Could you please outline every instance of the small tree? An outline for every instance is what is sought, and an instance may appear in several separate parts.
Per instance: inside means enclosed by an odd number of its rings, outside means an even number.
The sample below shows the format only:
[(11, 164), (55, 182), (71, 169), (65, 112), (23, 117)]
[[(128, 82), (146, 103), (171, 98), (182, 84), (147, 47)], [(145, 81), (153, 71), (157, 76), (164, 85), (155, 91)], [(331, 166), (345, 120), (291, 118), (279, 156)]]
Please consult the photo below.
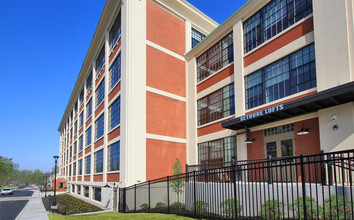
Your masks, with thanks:
[(177, 193), (177, 198), (179, 203), (179, 195), (183, 193), (184, 182), (182, 177), (177, 175), (182, 174), (182, 167), (180, 162), (178, 158), (179, 157), (177, 157), (175, 162), (172, 167), (172, 168), (174, 172), (174, 176), (172, 176), (170, 182), (170, 186), (172, 187), (173, 191), (173, 192)]
[[(307, 215), (307, 219), (311, 219), (318, 218), (317, 213), (317, 204), (315, 199), (308, 196), (306, 196), (305, 199), (306, 211)], [(294, 209), (296, 219), (304, 219), (304, 210), (305, 212), (303, 205), (303, 197), (300, 197), (293, 202), (295, 203), (291, 203), (290, 206), (293, 211)]]
[(236, 200), (236, 211), (234, 210), (235, 208), (235, 199), (231, 198), (233, 199), (228, 199), (221, 203), (220, 204), (221, 209), (222, 207), (223, 213), (224, 215), (229, 218), (235, 217), (237, 214), (241, 212), (242, 208), (242, 207), (239, 202), (239, 201)]
[(273, 219), (273, 218), (277, 219), (281, 218), (282, 214), (283, 203), (276, 200), (267, 200), (266, 202), (262, 204), (262, 211), (258, 213), (261, 218), (262, 216), (262, 219)]

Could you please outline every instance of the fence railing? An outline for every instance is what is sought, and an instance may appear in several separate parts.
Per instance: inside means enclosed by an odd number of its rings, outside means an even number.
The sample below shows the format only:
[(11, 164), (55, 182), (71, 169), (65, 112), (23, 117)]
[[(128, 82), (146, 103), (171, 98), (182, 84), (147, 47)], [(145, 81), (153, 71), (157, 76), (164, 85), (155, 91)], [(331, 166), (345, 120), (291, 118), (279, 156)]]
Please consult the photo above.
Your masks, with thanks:
[(235, 161), (228, 166), (196, 170), (178, 175), (152, 180), (125, 188), (119, 188), (119, 212), (146, 212), (173, 213), (186, 216), (211, 219), (238, 219), (242, 218), (253, 219), (275, 219), (354, 219), (353, 202), (353, 188), (354, 150), (288, 157), (243, 161)]

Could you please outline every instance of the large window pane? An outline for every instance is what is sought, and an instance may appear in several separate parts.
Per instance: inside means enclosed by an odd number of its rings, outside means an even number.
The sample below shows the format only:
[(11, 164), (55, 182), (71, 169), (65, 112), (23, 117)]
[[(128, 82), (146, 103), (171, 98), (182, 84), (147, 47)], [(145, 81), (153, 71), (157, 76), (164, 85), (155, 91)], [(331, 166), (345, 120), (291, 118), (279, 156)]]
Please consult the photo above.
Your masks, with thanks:
[(120, 97), (115, 101), (114, 101), (112, 105), (109, 108), (109, 129), (113, 129), (115, 127), (120, 124)]
[(95, 173), (98, 173), (103, 172), (103, 149), (95, 153)]
[(120, 143), (119, 141), (109, 146), (109, 152), (108, 159), (109, 157), (108, 166), (108, 170), (110, 171), (114, 171), (119, 170), (120, 152)]
[(103, 136), (104, 132), (104, 114), (103, 114), (97, 119), (95, 129), (96, 127), (96, 139), (97, 139)]

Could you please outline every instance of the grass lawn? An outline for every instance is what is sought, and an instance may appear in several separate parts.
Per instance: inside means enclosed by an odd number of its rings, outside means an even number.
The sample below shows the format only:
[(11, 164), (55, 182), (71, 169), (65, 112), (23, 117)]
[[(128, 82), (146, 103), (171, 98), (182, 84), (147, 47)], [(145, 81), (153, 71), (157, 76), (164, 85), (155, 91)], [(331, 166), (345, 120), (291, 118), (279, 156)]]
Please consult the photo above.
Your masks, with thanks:
[(170, 214), (154, 214), (144, 213), (124, 214), (116, 212), (104, 212), (106, 213), (90, 214), (86, 215), (66, 216), (59, 215), (53, 214), (48, 214), (49, 219), (52, 220), (78, 219), (78, 220), (83, 219), (93, 220), (96, 219), (103, 219), (107, 220), (109, 219), (130, 220), (138, 219), (151, 220), (159, 219), (164, 220), (182, 220), (193, 219), (191, 218), (183, 217)]
[[(3, 186), (2, 189), (9, 188), (11, 188), (13, 190), (18, 188), (18, 186)], [(1, 189), (1, 188), (0, 187), (0, 189)]]

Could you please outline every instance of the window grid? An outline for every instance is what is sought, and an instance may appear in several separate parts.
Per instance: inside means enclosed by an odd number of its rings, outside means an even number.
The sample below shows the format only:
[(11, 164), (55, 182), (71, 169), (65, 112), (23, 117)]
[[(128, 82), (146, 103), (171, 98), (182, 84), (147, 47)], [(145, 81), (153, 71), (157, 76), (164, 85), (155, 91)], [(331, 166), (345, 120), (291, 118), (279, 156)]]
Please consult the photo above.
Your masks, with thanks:
[(92, 129), (91, 125), (86, 131), (86, 147), (90, 145), (91, 145), (91, 127)]
[(97, 91), (96, 89), (96, 109), (100, 103), (101, 105), (101, 103), (104, 99), (105, 91), (104, 92), (105, 88), (105, 80), (104, 78), (101, 82), (100, 86), (99, 84)]
[(80, 106), (84, 101), (84, 89), (82, 89), (79, 96)]
[(87, 109), (87, 118), (85, 119), (88, 119), (92, 114), (92, 100), (91, 98), (86, 107)]
[(73, 176), (77, 175), (76, 174), (76, 162), (74, 162), (73, 165)]
[(206, 162), (210, 163), (231, 162), (232, 158), (236, 158), (236, 136), (230, 136), (232, 137), (228, 137), (220, 139), (202, 143), (198, 144), (199, 162), (199, 164), (203, 164)]
[(83, 150), (83, 137), (82, 134), (79, 138), (79, 152)]
[(102, 114), (96, 121), (95, 127), (96, 131), (95, 132), (96, 136), (95, 138), (96, 140), (101, 137), (103, 136), (104, 132), (104, 114)]
[(192, 48), (193, 48), (198, 44), (205, 39), (205, 35), (201, 33), (193, 28), (192, 29), (191, 33), (192, 37)]
[(100, 150), (95, 153), (95, 173), (98, 173), (103, 172), (103, 149)]
[(197, 81), (199, 82), (209, 76), (214, 74), (217, 71), (233, 61), (233, 33), (231, 32), (225, 37), (220, 41), (213, 46), (200, 56), (197, 59)]
[(85, 174), (90, 174), (91, 172), (91, 155), (90, 155), (86, 157), (85, 158)]
[(109, 146), (108, 158), (108, 170), (110, 171), (114, 171), (119, 170), (120, 154), (120, 143), (119, 141)]
[(313, 43), (255, 72), (245, 77), (246, 101), (246, 105), (247, 109), (250, 109), (260, 105), (274, 101), (282, 98), (311, 88), (316, 87), (316, 75), (315, 56), (314, 45)]
[(80, 129), (83, 125), (83, 121), (84, 119), (83, 115), (83, 111), (80, 115), (79, 119), (80, 123)]
[(91, 71), (87, 79), (86, 80), (86, 87), (87, 95), (88, 93), (92, 87), (92, 71)]
[(198, 125), (202, 125), (221, 118), (226, 117), (235, 113), (234, 92), (234, 84), (232, 83), (225, 87), (212, 93), (205, 97), (200, 99), (197, 103), (198, 107)]
[(121, 77), (121, 55), (119, 54), (117, 58), (114, 62), (111, 68), (110, 69), (110, 78), (109, 86), (110, 84), (110, 89), (112, 89), (120, 79)]
[(118, 16), (117, 16), (111, 29), (109, 35), (110, 48), (113, 48), (118, 39), (121, 34), (121, 13), (119, 12)]
[(102, 48), (96, 60), (96, 76), (98, 76), (102, 67), (104, 66), (105, 60), (105, 44), (103, 44)]
[(101, 188), (95, 187), (93, 187), (94, 193), (94, 199), (97, 201), (101, 201)]
[(108, 124), (109, 129), (113, 129), (115, 127), (120, 124), (120, 97), (115, 101), (114, 101), (112, 105), (109, 108), (109, 126)]
[(270, 136), (279, 134), (284, 133), (293, 132), (294, 130), (294, 124), (292, 123), (293, 124), (288, 124), (275, 127), (264, 129), (264, 136)]
[(73, 146), (74, 150), (74, 155), (78, 154), (77, 153), (77, 142), (75, 141)]
[(84, 196), (88, 198), (89, 198), (89, 186), (84, 186)]
[(77, 121), (75, 121), (74, 126), (74, 134), (78, 133), (77, 132), (78, 127), (77, 126)]
[(244, 47), (245, 53), (250, 51), (259, 45), (275, 36), (287, 28), (308, 15), (312, 13), (312, 0), (273, 0), (244, 22)]
[(82, 175), (82, 160), (81, 158), (78, 162), (78, 175)]

